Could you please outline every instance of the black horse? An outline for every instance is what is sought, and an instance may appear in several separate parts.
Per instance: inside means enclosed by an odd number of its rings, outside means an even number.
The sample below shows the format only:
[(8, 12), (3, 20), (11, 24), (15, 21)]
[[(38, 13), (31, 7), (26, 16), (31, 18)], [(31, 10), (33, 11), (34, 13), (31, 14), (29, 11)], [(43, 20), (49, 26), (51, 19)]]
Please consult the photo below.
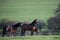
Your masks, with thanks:
[(31, 31), (31, 36), (32, 36), (34, 32), (38, 33), (38, 29), (35, 25), (37, 24), (37, 19), (35, 19), (32, 23), (28, 24), (24, 23), (23, 25), (22, 23), (21, 32), (21, 36), (25, 36), (25, 34), (26, 30)]
[(7, 32), (11, 32), (9, 33), (14, 36), (16, 32), (18, 27), (21, 27), (21, 23), (16, 23), (16, 24), (11, 26), (9, 25), (5, 25), (3, 28), (2, 32), (2, 36), (5, 36), (3, 35), (7, 34)]

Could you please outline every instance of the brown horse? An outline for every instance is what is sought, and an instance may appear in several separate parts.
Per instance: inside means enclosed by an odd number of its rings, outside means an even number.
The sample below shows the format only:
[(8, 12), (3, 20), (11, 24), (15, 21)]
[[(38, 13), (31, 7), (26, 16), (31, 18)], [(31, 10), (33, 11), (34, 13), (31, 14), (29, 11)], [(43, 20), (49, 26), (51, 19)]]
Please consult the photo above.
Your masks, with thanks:
[(22, 28), (21, 32), (21, 36), (25, 36), (25, 34), (26, 30), (31, 31), (31, 36), (32, 36), (34, 32), (38, 33), (38, 29), (35, 25), (37, 24), (37, 19), (35, 19), (32, 23), (28, 24), (24, 23), (25, 24), (22, 24), (21, 30)]
[(17, 24), (10, 26), (11, 25), (7, 25), (3, 27), (2, 35), (3, 37), (6, 33), (7, 35), (7, 32), (11, 33), (8, 35), (12, 34), (10, 35), (15, 36), (15, 34), (17, 30), (18, 27), (21, 27), (21, 23), (17, 23)]
[(4, 36), (7, 32), (11, 32), (9, 33), (14, 36), (16, 32), (18, 27), (21, 27), (21, 36), (24, 36), (26, 31), (26, 30), (31, 31), (31, 37), (34, 33), (34, 32), (38, 33), (38, 27), (34, 26), (37, 24), (37, 19), (35, 19), (32, 23), (28, 24), (24, 23), (25, 24), (19, 23), (15, 23), (17, 24), (10, 26), (11, 25), (7, 25), (3, 27), (2, 36)]

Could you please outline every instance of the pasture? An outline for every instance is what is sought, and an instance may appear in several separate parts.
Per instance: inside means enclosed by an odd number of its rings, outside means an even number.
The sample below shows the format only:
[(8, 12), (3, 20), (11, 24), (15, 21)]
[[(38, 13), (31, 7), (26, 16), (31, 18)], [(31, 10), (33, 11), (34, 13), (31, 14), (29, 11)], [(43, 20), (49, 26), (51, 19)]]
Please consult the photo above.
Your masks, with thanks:
[(48, 18), (54, 16), (53, 11), (54, 13), (55, 8), (56, 9), (59, 2), (60, 1), (52, 0), (15, 0), (17, 1), (13, 0), (8, 0), (10, 1), (6, 0), (2, 1), (2, 0), (0, 2), (1, 7), (0, 8), (0, 20), (5, 18), (18, 21), (30, 21), (30, 22), (37, 18), (38, 19), (42, 20), (42, 19), (46, 21)]
[[(51, 17), (55, 16), (54, 13), (55, 8), (56, 9), (58, 4), (60, 1), (60, 0), (56, 1), (57, 0), (2, 0), (4, 1), (0, 0), (0, 21), (3, 19), (7, 19), (15, 21), (24, 21), (31, 22), (35, 19), (37, 19), (41, 20), (45, 22)], [(8, 37), (0, 37), (0, 40), (60, 40), (60, 35), (51, 35), (45, 36), (41, 35), (39, 36), (22, 36)]]
[(55, 35), (51, 36), (53, 35), (44, 36), (40, 35), (42, 36), (21, 36), (9, 37), (0, 37), (0, 40), (60, 40), (60, 36), (59, 35)]

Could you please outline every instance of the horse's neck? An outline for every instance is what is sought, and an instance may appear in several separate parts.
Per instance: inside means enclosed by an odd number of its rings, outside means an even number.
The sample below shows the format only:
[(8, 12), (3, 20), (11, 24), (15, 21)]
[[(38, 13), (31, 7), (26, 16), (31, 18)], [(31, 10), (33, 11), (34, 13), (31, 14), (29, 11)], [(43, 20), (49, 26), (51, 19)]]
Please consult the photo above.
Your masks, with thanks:
[(17, 25), (13, 25), (12, 27), (16, 29), (20, 26)]
[(35, 24), (35, 21), (34, 20), (33, 22), (29, 24), (32, 26), (36, 25)]

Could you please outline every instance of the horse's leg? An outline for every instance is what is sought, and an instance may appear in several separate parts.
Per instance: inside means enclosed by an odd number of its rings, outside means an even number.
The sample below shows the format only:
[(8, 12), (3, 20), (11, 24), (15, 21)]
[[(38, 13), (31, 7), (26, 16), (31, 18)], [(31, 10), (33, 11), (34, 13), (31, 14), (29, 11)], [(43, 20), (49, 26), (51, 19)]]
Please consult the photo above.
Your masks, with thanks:
[(16, 32), (16, 30), (12, 29), (11, 30), (11, 35), (14, 36), (15, 36)]
[(21, 36), (23, 36), (23, 30), (21, 30)]
[(12, 32), (10, 30), (9, 36), (12, 36)]
[(6, 30), (3, 29), (2, 33), (2, 37), (6, 34)]
[(39, 35), (38, 29), (35, 31), (37, 36), (38, 35)]
[(25, 29), (23, 32), (23, 36), (25, 36)]
[(9, 36), (9, 33), (10, 32), (6, 31), (6, 36), (10, 37)]
[(15, 36), (16, 35), (16, 31), (13, 30), (11, 33), (12, 36)]
[(13, 36), (16, 36), (16, 30), (13, 34)]
[(10, 29), (9, 36), (13, 36), (13, 28), (11, 26)]
[(7, 36), (9, 37), (10, 36), (10, 32), (9, 30)]
[(33, 36), (34, 32), (35, 31), (31, 31), (31, 36)]
[(14, 32), (11, 32), (11, 36), (13, 37), (14, 36)]
[(21, 30), (21, 36), (25, 36), (25, 30)]
[(2, 37), (5, 35), (3, 30), (2, 33)]

